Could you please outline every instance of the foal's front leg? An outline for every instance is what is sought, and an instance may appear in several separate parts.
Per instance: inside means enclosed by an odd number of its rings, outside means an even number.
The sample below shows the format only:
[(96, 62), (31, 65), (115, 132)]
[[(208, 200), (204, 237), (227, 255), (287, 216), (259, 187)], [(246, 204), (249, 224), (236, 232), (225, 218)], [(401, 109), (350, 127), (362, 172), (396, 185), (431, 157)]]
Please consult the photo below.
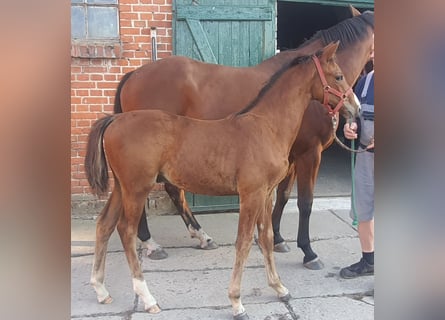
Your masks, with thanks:
[[(237, 238), (236, 243), (236, 256), (229, 287), (229, 299), (231, 300), (233, 312), (235, 320), (241, 320), (248, 319), (245, 309), (241, 302), (240, 294), (243, 269), (251, 247), (254, 234), (255, 225), (259, 222), (259, 216), (261, 216), (261, 225), (265, 226), (261, 229), (259, 241), (261, 246), (265, 252), (266, 267), (270, 272), (268, 271), (269, 284), (275, 289), (282, 300), (287, 300), (289, 292), (281, 283), (275, 269), (272, 252), (272, 248), (273, 244), (272, 240), (271, 211), (272, 200), (270, 192), (267, 205), (265, 199), (265, 191), (259, 191), (254, 194), (244, 195), (240, 194), (240, 209)], [(268, 213), (266, 218), (264, 212), (267, 207)], [(264, 237), (267, 234), (269, 238)]]
[(232, 305), (233, 314), (235, 320), (245, 320), (249, 318), (241, 301), (240, 293), (241, 289), (241, 281), (245, 263), (252, 245), (254, 233), (255, 221), (257, 220), (258, 210), (243, 203), (240, 196), (240, 210), (236, 243), (236, 253), (234, 266), (233, 266), (228, 295)]
[(261, 248), (264, 258), (265, 265), (268, 282), (269, 286), (277, 292), (279, 299), (285, 302), (289, 301), (290, 297), (288, 289), (283, 285), (277, 272), (274, 258), (273, 249), (273, 234), (271, 221), (272, 201), (271, 195), (266, 202), (265, 209), (260, 214), (258, 218), (257, 226), (258, 232), (258, 242)]

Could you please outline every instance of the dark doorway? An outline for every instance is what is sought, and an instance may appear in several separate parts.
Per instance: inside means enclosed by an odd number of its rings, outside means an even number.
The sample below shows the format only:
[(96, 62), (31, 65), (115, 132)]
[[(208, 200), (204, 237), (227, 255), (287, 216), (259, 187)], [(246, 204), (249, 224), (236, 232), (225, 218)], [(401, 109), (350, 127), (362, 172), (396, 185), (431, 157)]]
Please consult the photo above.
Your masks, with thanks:
[(278, 1), (277, 6), (278, 15), (277, 24), (277, 43), (278, 49), (283, 50), (295, 48), (314, 35), (319, 30), (326, 29), (336, 24), (341, 21), (351, 17), (349, 7), (333, 6), (309, 3)]
[[(282, 51), (295, 48), (311, 37), (319, 30), (326, 29), (352, 16), (349, 7), (345, 6), (334, 6), (310, 3), (281, 1), (277, 1), (277, 48)], [(334, 142), (328, 149), (323, 152), (322, 160), (315, 190), (315, 197), (336, 196), (349, 196), (351, 188), (351, 156), (349, 152), (341, 148)], [(337, 133), (338, 137), (343, 137), (342, 129), (345, 121), (341, 121)], [(362, 12), (367, 9), (359, 8), (355, 8)], [(295, 187), (292, 196), (297, 196)]]

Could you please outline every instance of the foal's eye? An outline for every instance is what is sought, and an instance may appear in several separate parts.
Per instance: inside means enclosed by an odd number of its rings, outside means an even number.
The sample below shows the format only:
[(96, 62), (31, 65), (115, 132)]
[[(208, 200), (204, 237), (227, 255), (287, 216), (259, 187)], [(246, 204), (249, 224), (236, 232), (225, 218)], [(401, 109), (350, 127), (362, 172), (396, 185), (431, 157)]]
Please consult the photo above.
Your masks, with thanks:
[(336, 78), (336, 81), (342, 81), (343, 79), (343, 75), (338, 75), (340, 76), (336, 76), (335, 80)]

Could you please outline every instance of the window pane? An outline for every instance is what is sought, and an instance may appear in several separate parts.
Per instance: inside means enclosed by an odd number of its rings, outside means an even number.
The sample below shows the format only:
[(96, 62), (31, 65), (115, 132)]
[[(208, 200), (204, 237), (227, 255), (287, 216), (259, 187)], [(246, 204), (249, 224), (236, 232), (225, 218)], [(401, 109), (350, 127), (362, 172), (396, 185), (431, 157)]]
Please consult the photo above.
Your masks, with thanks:
[(73, 39), (85, 38), (86, 36), (85, 23), (85, 15), (84, 8), (79, 6), (72, 6), (71, 9), (71, 35)]
[(71, 3), (74, 4), (84, 3), (86, 0), (71, 0)]
[(87, 0), (87, 3), (92, 4), (117, 4), (117, 0)]
[(88, 7), (88, 38), (92, 39), (113, 38), (118, 38), (118, 15), (116, 7)]

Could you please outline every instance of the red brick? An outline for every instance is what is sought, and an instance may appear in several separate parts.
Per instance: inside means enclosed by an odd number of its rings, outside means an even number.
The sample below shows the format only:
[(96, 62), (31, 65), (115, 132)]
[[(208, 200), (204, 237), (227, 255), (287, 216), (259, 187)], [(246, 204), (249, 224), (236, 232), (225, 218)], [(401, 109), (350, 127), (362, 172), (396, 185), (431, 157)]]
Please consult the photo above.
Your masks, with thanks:
[(95, 81), (102, 81), (104, 77), (103, 76), (102, 74), (91, 74), (90, 76), (90, 80)]
[[(85, 58), (71, 57), (71, 110), (72, 114), (71, 121), (71, 134), (72, 150), (71, 165), (72, 179), (71, 190), (72, 194), (90, 194), (91, 191), (85, 178), (84, 157), (87, 139), (93, 123), (105, 113), (112, 113), (115, 93), (118, 84), (123, 75), (137, 68), (142, 64), (150, 62), (151, 58), (151, 50), (150, 27), (157, 26), (158, 44), (158, 57), (163, 58), (171, 55), (172, 45), (172, 0), (120, 0), (119, 4), (120, 18), (120, 30), (121, 40), (117, 43), (98, 45), (77, 45), (73, 44), (71, 48), (74, 55), (85, 55)], [(163, 191), (163, 184), (158, 184), (155, 189)], [(112, 186), (114, 180), (110, 179), (110, 183)]]

